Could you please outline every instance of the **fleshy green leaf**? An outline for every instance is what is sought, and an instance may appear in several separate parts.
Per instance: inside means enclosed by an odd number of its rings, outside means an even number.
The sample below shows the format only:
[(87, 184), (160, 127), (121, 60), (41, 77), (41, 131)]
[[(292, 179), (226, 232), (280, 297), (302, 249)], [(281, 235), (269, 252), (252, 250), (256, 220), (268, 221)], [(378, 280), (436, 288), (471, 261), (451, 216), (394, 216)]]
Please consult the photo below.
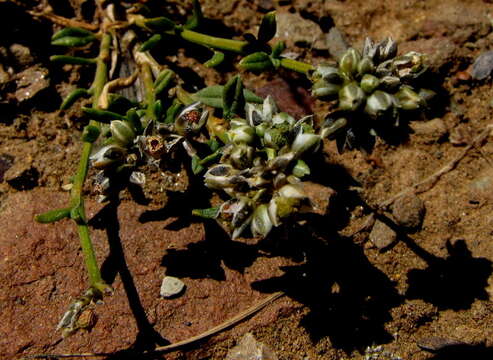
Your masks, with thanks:
[(63, 55), (55, 55), (50, 57), (50, 61), (56, 63), (66, 64), (87, 65), (91, 65), (96, 64), (96, 59), (92, 58), (87, 58), (71, 56)]
[[(224, 86), (218, 85), (214, 85), (202, 89), (192, 95), (193, 99), (196, 101), (200, 101), (206, 105), (211, 106), (217, 108), (223, 108), (223, 101), (222, 97)], [(247, 89), (243, 89), (244, 96), (246, 101), (252, 103), (262, 103), (263, 99), (255, 94), (251, 91)]]
[(81, 97), (90, 96), (89, 90), (85, 89), (76, 89), (70, 93), (63, 101), (60, 107), (60, 110), (65, 110), (67, 109)]
[(51, 39), (52, 41), (57, 40), (64, 37), (69, 36), (81, 37), (92, 36), (94, 37), (94, 34), (88, 30), (82, 28), (76, 27), (67, 27), (63, 29), (54, 34)]
[(293, 169), (292, 173), (293, 173), (296, 177), (301, 178), (311, 173), (310, 169), (306, 163), (303, 160), (299, 159), (301, 160), (297, 160), (297, 162)]
[(166, 116), (164, 122), (168, 124), (173, 123), (176, 117), (179, 113), (183, 105), (179, 100), (175, 99), (174, 98), (173, 102), (166, 112)]
[(286, 46), (284, 41), (279, 41), (273, 46), (271, 56), (274, 58), (278, 58), (284, 50), (285, 50)]
[(237, 75), (229, 80), (225, 85), (223, 89), (223, 113), (225, 118), (228, 119), (232, 117), (244, 108), (245, 102), (245, 98), (243, 94), (243, 84), (239, 75)]
[(211, 207), (213, 208), (200, 209), (196, 209), (192, 210), (192, 213), (193, 215), (208, 219), (215, 219), (219, 215), (220, 207)]
[(157, 96), (161, 93), (166, 89), (168, 88), (174, 78), (175, 74), (173, 70), (168, 69), (161, 72), (156, 79), (154, 83), (154, 88), (155, 96)]
[(125, 116), (120, 114), (109, 111), (84, 107), (83, 106), (82, 110), (85, 114), (89, 116), (93, 119), (97, 121), (107, 123), (113, 120), (118, 119), (123, 120), (127, 120)]
[(193, 0), (193, 10), (192, 15), (187, 21), (184, 27), (187, 29), (192, 30), (198, 28), (201, 24), (203, 20), (203, 15), (199, 0)]
[(214, 53), (212, 57), (207, 61), (203, 64), (207, 67), (214, 67), (219, 65), (224, 61), (225, 57), (224, 52), (214, 51)]
[(70, 213), (71, 209), (69, 208), (65, 208), (63, 209), (58, 209), (46, 212), (47, 213), (40, 214), (35, 216), (35, 221), (45, 224), (55, 222), (60, 220), (66, 218), (70, 217)]
[(240, 68), (247, 70), (259, 72), (271, 69), (273, 66), (272, 61), (270, 57), (267, 53), (263, 52), (257, 52), (249, 55), (243, 58), (239, 63)]
[(146, 41), (142, 44), (139, 50), (141, 52), (143, 52), (151, 50), (153, 48), (161, 41), (162, 37), (160, 34), (155, 34), (152, 36)]
[(259, 41), (263, 43), (267, 43), (269, 41), (273, 38), (275, 34), (277, 29), (276, 22), (276, 17), (275, 10), (264, 15), (259, 30), (258, 35), (257, 37)]
[(204, 167), (199, 163), (201, 162), (199, 157), (195, 155), (194, 155), (191, 160), (191, 166), (193, 174), (196, 175), (200, 174), (204, 169)]
[(68, 36), (59, 37), (54, 40), (50, 41), (52, 45), (60, 46), (73, 47), (77, 47), (84, 46), (90, 43), (96, 39), (96, 37), (91, 33), (90, 35), (82, 36)]
[(156, 17), (158, 18), (153, 18), (144, 20), (144, 22), (145, 26), (151, 30), (156, 31), (167, 31), (172, 30), (174, 29), (176, 25), (173, 21), (166, 17)]
[(97, 126), (91, 125), (87, 125), (83, 130), (82, 137), (82, 141), (92, 143), (96, 141), (100, 134), (100, 130)]

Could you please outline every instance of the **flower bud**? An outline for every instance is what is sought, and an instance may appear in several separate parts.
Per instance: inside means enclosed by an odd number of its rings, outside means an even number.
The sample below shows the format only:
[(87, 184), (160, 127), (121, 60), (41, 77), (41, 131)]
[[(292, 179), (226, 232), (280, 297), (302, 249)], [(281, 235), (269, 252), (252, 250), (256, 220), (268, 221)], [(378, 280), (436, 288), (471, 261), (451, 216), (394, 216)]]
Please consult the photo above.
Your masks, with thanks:
[(112, 144), (105, 146), (89, 157), (92, 162), (92, 166), (98, 169), (108, 168), (108, 166), (117, 164), (121, 162), (124, 158), (126, 152), (125, 148), (123, 148), (117, 145)]
[(380, 88), (386, 91), (392, 91), (397, 89), (397, 88), (400, 84), (400, 80), (398, 77), (392, 76), (384, 76), (384, 77), (380, 79)]
[(247, 125), (243, 125), (232, 129), (227, 133), (230, 141), (236, 144), (249, 144), (253, 142), (255, 138), (255, 129), (252, 127)]
[(365, 112), (371, 116), (375, 117), (379, 116), (386, 111), (395, 104), (395, 100), (393, 96), (383, 91), (377, 90), (371, 95), (367, 99), (365, 108)]
[(357, 72), (358, 64), (361, 58), (361, 56), (357, 50), (350, 48), (346, 52), (342, 57), (339, 64), (339, 68), (340, 72), (344, 74), (345, 76), (350, 78)]
[(335, 97), (338, 93), (341, 87), (339, 87), (341, 86), (336, 84), (330, 83), (323, 79), (320, 79), (313, 84), (312, 88), (312, 92), (313, 96), (320, 98), (326, 98)]
[(372, 60), (368, 57), (363, 57), (359, 62), (357, 67), (357, 71), (358, 75), (363, 76), (364, 74), (371, 73), (374, 71), (375, 67)]
[(416, 110), (424, 105), (424, 101), (411, 87), (407, 86), (402, 86), (396, 94), (395, 94), (399, 107), (405, 110)]
[(293, 142), (291, 148), (292, 152), (295, 154), (295, 158), (300, 156), (307, 151), (317, 146), (320, 142), (321, 138), (319, 135), (310, 133), (304, 133), (300, 132), (296, 137)]
[(110, 124), (110, 129), (112, 136), (119, 145), (125, 146), (133, 142), (136, 135), (134, 131), (132, 126), (126, 121), (118, 120), (113, 120)]
[(344, 81), (343, 80), (339, 72), (338, 68), (324, 64), (320, 64), (322, 65), (318, 65), (316, 69), (313, 73), (311, 77), (311, 81), (324, 80), (333, 84), (340, 84)]
[(266, 204), (260, 204), (255, 210), (253, 214), (252, 221), (250, 225), (251, 232), (255, 237), (259, 236), (265, 238), (271, 230), (273, 225), (268, 212), (268, 208)]
[(204, 178), (206, 186), (213, 189), (223, 189), (232, 185), (233, 185), (233, 176), (238, 172), (231, 165), (227, 164), (218, 164), (213, 166), (205, 173)]
[(362, 78), (360, 84), (361, 89), (367, 93), (371, 93), (379, 86), (380, 82), (380, 81), (376, 76), (369, 74), (365, 74)]
[(358, 109), (363, 103), (365, 98), (365, 93), (355, 82), (351, 82), (342, 88), (339, 93), (339, 109), (347, 111), (354, 111)]
[(249, 125), (252, 126), (256, 126), (264, 122), (262, 111), (261, 107), (259, 105), (250, 103), (246, 103), (245, 107), (246, 119)]
[(262, 110), (262, 114), (263, 120), (267, 122), (271, 122), (273, 116), (277, 111), (277, 107), (272, 97), (270, 95), (265, 98), (265, 99), (263, 103)]
[(392, 38), (388, 37), (382, 41), (377, 45), (378, 49), (378, 62), (382, 62), (395, 57), (397, 53), (397, 44)]
[(236, 169), (244, 169), (250, 167), (252, 163), (253, 159), (254, 150), (252, 147), (245, 144), (237, 144), (231, 151), (229, 157), (232, 164)]

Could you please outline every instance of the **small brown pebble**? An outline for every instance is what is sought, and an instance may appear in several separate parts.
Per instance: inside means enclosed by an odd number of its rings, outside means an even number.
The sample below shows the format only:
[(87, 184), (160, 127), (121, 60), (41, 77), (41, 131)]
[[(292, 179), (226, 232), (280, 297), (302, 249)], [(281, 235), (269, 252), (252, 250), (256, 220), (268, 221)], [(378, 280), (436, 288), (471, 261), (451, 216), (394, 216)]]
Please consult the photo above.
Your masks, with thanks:
[(425, 212), (425, 207), (424, 203), (420, 198), (413, 194), (409, 194), (401, 197), (396, 200), (392, 207), (392, 213), (397, 223), (402, 226), (408, 229), (416, 229), (421, 226)]
[(379, 249), (382, 250), (387, 248), (395, 242), (397, 237), (395, 231), (388, 226), (384, 223), (378, 220), (376, 220), (372, 230), (369, 236), (370, 241)]

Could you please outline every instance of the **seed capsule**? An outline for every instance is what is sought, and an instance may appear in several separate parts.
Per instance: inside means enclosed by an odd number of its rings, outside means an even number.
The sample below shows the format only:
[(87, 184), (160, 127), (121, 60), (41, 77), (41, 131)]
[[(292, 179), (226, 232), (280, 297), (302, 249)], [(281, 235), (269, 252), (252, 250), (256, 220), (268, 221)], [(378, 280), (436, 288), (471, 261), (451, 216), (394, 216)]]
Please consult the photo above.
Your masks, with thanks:
[(420, 76), (426, 69), (424, 65), (424, 55), (413, 51), (412, 51), (393, 60), (392, 66), (396, 74), (400, 78), (404, 80), (412, 80)]
[(204, 178), (206, 186), (213, 189), (223, 189), (232, 185), (233, 185), (233, 176), (238, 172), (231, 165), (227, 164), (219, 164), (212, 167), (205, 173)]
[(388, 91), (392, 92), (392, 91), (397, 89), (401, 83), (399, 78), (394, 76), (384, 76), (384, 77), (380, 79), (380, 86), (382, 90)]
[(258, 105), (250, 103), (246, 103), (245, 107), (246, 119), (249, 125), (254, 127), (264, 122), (262, 111), (261, 107)]
[(351, 82), (342, 88), (339, 93), (339, 109), (346, 111), (354, 111), (358, 109), (363, 103), (365, 98), (365, 93), (355, 82)]
[(266, 122), (270, 122), (272, 121), (273, 113), (274, 115), (277, 111), (277, 107), (272, 97), (270, 95), (265, 98), (265, 99), (263, 103), (262, 110), (262, 116), (264, 121)]
[(341, 84), (343, 81), (343, 79), (339, 73), (339, 69), (335, 67), (324, 64), (320, 64), (322, 65), (317, 66), (316, 70), (313, 73), (311, 77), (312, 81), (323, 80), (330, 83), (335, 84)]

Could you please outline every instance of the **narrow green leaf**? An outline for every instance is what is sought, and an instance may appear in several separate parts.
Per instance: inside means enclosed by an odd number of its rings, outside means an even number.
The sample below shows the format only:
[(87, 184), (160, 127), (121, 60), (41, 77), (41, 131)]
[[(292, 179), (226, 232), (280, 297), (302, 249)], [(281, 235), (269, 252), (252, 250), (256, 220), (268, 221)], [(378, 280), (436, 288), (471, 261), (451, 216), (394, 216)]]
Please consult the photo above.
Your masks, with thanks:
[(205, 166), (219, 159), (222, 155), (222, 148), (219, 148), (213, 153), (203, 158), (199, 163), (200, 165)]
[(66, 64), (87, 65), (91, 65), (96, 64), (96, 59), (92, 58), (87, 58), (71, 56), (63, 55), (55, 55), (50, 57), (50, 61), (56, 63)]
[(139, 50), (141, 52), (145, 52), (150, 50), (153, 48), (161, 41), (162, 37), (160, 34), (155, 34), (152, 36), (146, 41), (142, 44)]
[(215, 219), (219, 215), (220, 207), (211, 207), (213, 208), (199, 209), (193, 209), (192, 212), (193, 215), (208, 219)]
[(229, 80), (225, 85), (223, 89), (223, 114), (226, 119), (228, 119), (239, 113), (244, 107), (245, 103), (245, 98), (243, 92), (243, 84), (239, 75), (237, 75)]
[(186, 29), (193, 30), (199, 27), (203, 21), (203, 15), (201, 7), (199, 0), (193, 0), (193, 9), (192, 16), (189, 18), (184, 26)]
[(47, 213), (40, 214), (35, 216), (35, 221), (45, 224), (50, 223), (52, 223), (60, 220), (69, 217), (71, 209), (69, 208), (66, 208), (62, 209), (58, 209), (46, 212)]
[(224, 61), (225, 57), (224, 53), (219, 51), (214, 51), (214, 53), (212, 57), (207, 61), (203, 64), (207, 67), (211, 67), (211, 68), (219, 65)]
[(174, 29), (176, 25), (173, 21), (166, 17), (156, 17), (158, 18), (153, 18), (144, 20), (144, 22), (145, 26), (151, 30), (156, 31), (167, 31), (172, 30)]
[(284, 50), (285, 50), (286, 46), (284, 41), (279, 41), (273, 46), (271, 54), (271, 57), (276, 58), (278, 58)]
[(54, 34), (51, 39), (52, 41), (55, 40), (68, 36), (76, 36), (81, 37), (90, 36), (94, 36), (94, 34), (88, 30), (82, 28), (76, 27), (67, 27), (63, 29)]
[(152, 111), (154, 115), (154, 118), (159, 121), (163, 113), (163, 108), (161, 100), (156, 100), (152, 107)]
[(257, 52), (249, 55), (243, 58), (239, 63), (240, 68), (251, 71), (261, 72), (267, 70), (272, 69), (273, 65), (270, 57), (267, 53), (263, 52)]
[(200, 174), (204, 169), (204, 167), (199, 163), (201, 162), (199, 157), (195, 155), (194, 155), (191, 160), (191, 166), (193, 174), (196, 175)]
[[(214, 85), (202, 89), (192, 95), (194, 101), (200, 101), (206, 105), (211, 106), (217, 108), (223, 108), (223, 102), (222, 97), (224, 86), (220, 85)], [(251, 91), (247, 89), (243, 90), (246, 102), (255, 103), (262, 103), (263, 99), (255, 94)]]
[(89, 116), (94, 120), (105, 123), (107, 123), (113, 120), (118, 119), (123, 120), (127, 120), (125, 116), (114, 112), (84, 107), (83, 106), (82, 110), (85, 114)]
[(263, 43), (267, 43), (269, 41), (275, 36), (277, 28), (276, 23), (276, 17), (275, 10), (264, 15), (259, 30), (258, 35), (257, 37), (259, 41)]
[(168, 88), (175, 76), (175, 72), (169, 69), (166, 69), (159, 74), (154, 83), (154, 88), (155, 96), (157, 96), (161, 93)]
[(207, 142), (207, 144), (211, 150), (212, 151), (214, 152), (219, 149), (221, 145), (217, 140), (215, 136), (212, 136)]
[(164, 122), (168, 124), (173, 123), (176, 117), (180, 111), (183, 105), (179, 100), (175, 99), (174, 98), (173, 102), (166, 112), (166, 116)]
[(90, 43), (96, 39), (95, 36), (91, 35), (92, 36), (86, 36), (82, 37), (76, 36), (65, 36), (52, 41), (51, 43), (52, 45), (70, 47), (77, 47), (84, 46)]
[(92, 125), (88, 125), (84, 127), (82, 135), (82, 141), (92, 143), (96, 141), (100, 134), (100, 129), (96, 126)]
[(134, 108), (127, 110), (126, 116), (128, 120), (128, 121), (132, 126), (136, 134), (141, 134), (143, 129), (142, 128), (142, 124), (140, 119), (135, 108)]
[(87, 89), (76, 89), (70, 93), (63, 101), (60, 107), (60, 110), (65, 110), (67, 109), (75, 103), (79, 98), (89, 96), (91, 95)]

